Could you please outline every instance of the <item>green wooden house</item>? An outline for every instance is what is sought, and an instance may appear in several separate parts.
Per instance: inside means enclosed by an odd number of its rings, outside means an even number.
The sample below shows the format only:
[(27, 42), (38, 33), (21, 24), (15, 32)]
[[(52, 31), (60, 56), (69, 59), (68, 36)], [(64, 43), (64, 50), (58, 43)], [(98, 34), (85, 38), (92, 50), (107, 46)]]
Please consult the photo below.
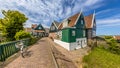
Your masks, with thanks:
[(86, 34), (84, 33), (86, 33), (85, 30), (85, 24), (84, 17), (81, 11), (80, 13), (78, 13), (62, 21), (62, 23), (58, 26), (58, 30), (57, 33), (59, 37), (60, 35), (59, 39), (60, 37), (60, 40), (55, 39), (54, 41), (65, 48), (69, 50), (73, 50), (85, 47), (86, 46), (87, 46)]
[(55, 21), (53, 21), (50, 28), (49, 33), (49, 37), (56, 38), (57, 38), (57, 34), (58, 30), (59, 22)]
[(39, 37), (41, 37), (45, 36), (45, 28), (40, 24), (38, 25), (32, 25), (32, 35)]

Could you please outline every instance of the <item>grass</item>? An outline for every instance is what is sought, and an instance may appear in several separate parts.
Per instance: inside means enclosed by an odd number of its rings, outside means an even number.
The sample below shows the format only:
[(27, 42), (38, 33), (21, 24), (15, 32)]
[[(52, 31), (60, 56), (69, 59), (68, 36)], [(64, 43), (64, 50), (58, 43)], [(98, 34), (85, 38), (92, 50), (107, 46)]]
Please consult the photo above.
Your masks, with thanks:
[(84, 66), (84, 68), (120, 68), (120, 55), (114, 54), (108, 51), (107, 51), (104, 49), (98, 47), (96, 48), (95, 49), (91, 51), (91, 53), (83, 58), (83, 62), (85, 63)]

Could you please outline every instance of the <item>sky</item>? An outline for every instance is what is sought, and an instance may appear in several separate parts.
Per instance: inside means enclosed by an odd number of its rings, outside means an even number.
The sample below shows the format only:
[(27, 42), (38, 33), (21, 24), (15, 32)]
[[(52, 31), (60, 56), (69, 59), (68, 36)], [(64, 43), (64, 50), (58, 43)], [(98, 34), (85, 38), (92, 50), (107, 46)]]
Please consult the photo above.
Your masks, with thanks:
[[(81, 11), (81, 9), (83, 13), (85, 17), (86, 16), (95, 12), (96, 16), (95, 15), (97, 27), (97, 35), (120, 35), (120, 4), (120, 0), (0, 0), (0, 10), (11, 10), (17, 10), (21, 12), (26, 15), (27, 18), (28, 16), (28, 21), (27, 19), (25, 27), (31, 27), (31, 24), (37, 24), (41, 23), (44, 27), (50, 27), (51, 23), (55, 20), (59, 22), (60, 22), (66, 18), (67, 18)], [(1, 11), (0, 12), (0, 18), (4, 17), (3, 16), (1, 12)]]

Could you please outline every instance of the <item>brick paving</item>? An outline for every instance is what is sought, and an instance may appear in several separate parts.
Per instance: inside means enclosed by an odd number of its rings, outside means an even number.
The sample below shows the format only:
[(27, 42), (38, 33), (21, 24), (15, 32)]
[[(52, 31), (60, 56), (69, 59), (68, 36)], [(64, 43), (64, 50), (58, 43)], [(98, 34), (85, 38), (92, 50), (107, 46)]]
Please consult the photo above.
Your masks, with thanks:
[(29, 49), (28, 50), (28, 55), (24, 57), (26, 58), (23, 58), (20, 56), (12, 62), (5, 67), (6, 68), (55, 68), (55, 67), (52, 56), (51, 56), (49, 44), (46, 40), (45, 38), (44, 38), (40, 40)]

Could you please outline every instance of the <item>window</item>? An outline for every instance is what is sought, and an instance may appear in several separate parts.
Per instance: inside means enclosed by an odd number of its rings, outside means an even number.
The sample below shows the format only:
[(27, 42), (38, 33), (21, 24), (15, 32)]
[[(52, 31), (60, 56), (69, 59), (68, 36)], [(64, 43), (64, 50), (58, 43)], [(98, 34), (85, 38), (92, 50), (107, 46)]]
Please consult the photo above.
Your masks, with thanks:
[(75, 31), (72, 31), (72, 36), (75, 36)]
[(82, 18), (81, 20), (81, 24), (85, 23), (84, 22)]
[(96, 31), (93, 31), (93, 33), (92, 37), (95, 37), (96, 35)]
[(40, 29), (41, 29), (41, 27), (37, 28)]
[(85, 37), (85, 29), (83, 32), (83, 36)]

